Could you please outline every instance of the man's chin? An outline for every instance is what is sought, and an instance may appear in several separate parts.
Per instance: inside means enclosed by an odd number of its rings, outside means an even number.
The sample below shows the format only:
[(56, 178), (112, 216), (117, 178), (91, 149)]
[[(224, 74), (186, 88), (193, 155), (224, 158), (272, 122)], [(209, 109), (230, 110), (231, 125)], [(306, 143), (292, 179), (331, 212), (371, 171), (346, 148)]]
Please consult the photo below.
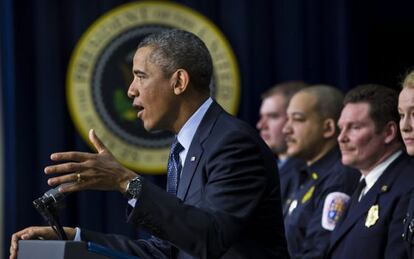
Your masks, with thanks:
[(352, 167), (354, 164), (354, 160), (348, 157), (342, 155), (342, 159), (341, 160), (343, 165)]
[(291, 157), (297, 157), (299, 152), (295, 149), (291, 148), (288, 148), (286, 154)]
[(153, 125), (152, 125), (149, 123), (145, 121), (143, 121), (143, 127), (146, 131), (151, 133), (154, 129)]

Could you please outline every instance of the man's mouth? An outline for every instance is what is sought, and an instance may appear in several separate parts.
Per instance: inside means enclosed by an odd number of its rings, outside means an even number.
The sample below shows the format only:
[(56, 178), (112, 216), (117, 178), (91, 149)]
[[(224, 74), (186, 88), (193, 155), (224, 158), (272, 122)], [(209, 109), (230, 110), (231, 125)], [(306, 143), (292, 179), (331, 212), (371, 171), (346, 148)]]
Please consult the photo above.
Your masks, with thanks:
[(340, 146), (340, 149), (342, 153), (350, 153), (354, 151), (354, 148), (344, 146)]
[(285, 140), (287, 144), (291, 144), (295, 142), (296, 142), (293, 138), (289, 137), (286, 137)]
[(143, 114), (144, 107), (140, 105), (136, 104), (133, 104), (133, 106), (137, 111), (137, 117), (139, 117), (140, 119), (142, 112)]

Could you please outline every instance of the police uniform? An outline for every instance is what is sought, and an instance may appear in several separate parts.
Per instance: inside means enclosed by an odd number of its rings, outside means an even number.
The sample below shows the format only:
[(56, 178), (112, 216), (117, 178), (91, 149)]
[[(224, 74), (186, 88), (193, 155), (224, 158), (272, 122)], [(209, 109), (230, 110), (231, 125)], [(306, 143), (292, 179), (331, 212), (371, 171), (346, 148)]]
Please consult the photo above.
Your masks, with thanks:
[(360, 175), (358, 171), (345, 166), (341, 162), (341, 156), (338, 148), (334, 148), (323, 157), (313, 164), (301, 171), (301, 184), (294, 194), (285, 219), (286, 236), (288, 243), (289, 252), (293, 258), (323, 258), (327, 253), (329, 246), (329, 241), (331, 232), (344, 212), (350, 195), (354, 190), (358, 182)]
[[(392, 162), (385, 170), (375, 183), (361, 199), (356, 205), (351, 207), (344, 218), (338, 225), (331, 236), (331, 241), (329, 253), (329, 258), (341, 259), (358, 258), (408, 258), (404, 247), (404, 243), (401, 235), (403, 228), (403, 220), (406, 213), (411, 191), (414, 182), (413, 171), (414, 166), (412, 158), (403, 153)], [(359, 194), (354, 194), (350, 200), (353, 205), (355, 200), (359, 198)]]
[[(283, 163), (278, 162), (279, 173), (280, 185), (281, 192), (282, 206), (287, 207), (289, 206), (292, 200), (291, 197), (298, 186), (299, 182), (299, 172), (302, 168), (306, 166), (305, 162), (300, 159), (292, 157), (288, 157)], [(286, 215), (284, 210), (284, 217)]]
[(409, 259), (414, 259), (414, 189), (411, 193), (407, 212), (403, 222), (404, 224), (404, 228), (402, 236), (404, 240), (408, 255)]

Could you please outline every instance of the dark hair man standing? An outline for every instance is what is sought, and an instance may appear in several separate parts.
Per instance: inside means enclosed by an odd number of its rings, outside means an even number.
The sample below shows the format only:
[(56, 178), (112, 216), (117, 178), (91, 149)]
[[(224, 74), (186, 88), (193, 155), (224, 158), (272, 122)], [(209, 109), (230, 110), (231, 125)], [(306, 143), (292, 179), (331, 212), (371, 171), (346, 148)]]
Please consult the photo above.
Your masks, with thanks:
[(341, 132), (338, 137), (343, 163), (359, 170), (361, 174), (360, 184), (351, 199), (350, 206), (345, 216), (332, 233), (329, 257), (337, 259), (360, 258), (406, 258), (402, 236), (403, 221), (407, 208), (410, 190), (414, 187), (413, 166), (412, 161), (402, 149), (402, 144), (398, 125), (399, 121), (398, 106), (398, 95), (394, 90), (380, 85), (363, 85), (353, 89), (346, 95), (342, 112), (338, 124)]
[[(91, 189), (119, 191), (136, 203), (128, 218), (129, 222), (145, 228), (156, 237), (147, 241), (141, 240), (136, 241), (114, 235), (106, 235), (85, 230), (65, 228), (69, 237), (98, 243), (132, 254), (140, 250), (156, 258), (288, 258), (285, 240), (276, 165), (272, 153), (254, 130), (246, 124), (229, 115), (211, 98), (209, 86), (212, 75), (212, 60), (204, 43), (193, 34), (179, 30), (170, 30), (151, 35), (140, 43), (133, 59), (133, 80), (127, 92), (146, 130), (168, 130), (176, 134), (168, 163), (168, 176), (167, 193), (118, 163), (94, 133), (90, 131), (90, 138), (98, 153), (65, 152), (52, 154), (51, 158), (59, 164), (45, 168), (46, 174), (65, 174), (49, 179), (49, 185), (55, 185), (76, 181), (72, 186), (64, 187), (62, 191), (77, 191)], [(48, 239), (56, 238), (50, 228), (40, 228), (32, 227), (13, 234), (11, 252), (15, 257), (17, 248), (17, 240), (41, 237)]]

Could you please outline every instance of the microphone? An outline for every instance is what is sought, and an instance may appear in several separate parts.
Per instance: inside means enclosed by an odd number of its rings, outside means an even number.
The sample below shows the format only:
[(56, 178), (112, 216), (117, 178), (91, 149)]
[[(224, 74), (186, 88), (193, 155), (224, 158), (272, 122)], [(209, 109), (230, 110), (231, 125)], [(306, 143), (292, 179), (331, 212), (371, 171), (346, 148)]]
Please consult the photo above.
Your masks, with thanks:
[(43, 194), (44, 195), (34, 200), (33, 204), (36, 209), (42, 216), (45, 220), (49, 222), (50, 225), (57, 235), (60, 240), (67, 240), (67, 236), (64, 230), (59, 221), (58, 211), (62, 206), (61, 202), (69, 193), (63, 193), (59, 192), (59, 188), (65, 186), (73, 184), (71, 183), (66, 183), (61, 185), (60, 185), (55, 188), (51, 189)]
[(33, 203), (36, 208), (41, 207), (46, 207), (50, 205), (57, 204), (59, 204), (68, 194), (69, 193), (65, 193), (59, 192), (59, 188), (64, 186), (71, 185), (71, 183), (66, 183), (58, 186), (46, 192), (42, 196), (37, 199), (33, 201)]

